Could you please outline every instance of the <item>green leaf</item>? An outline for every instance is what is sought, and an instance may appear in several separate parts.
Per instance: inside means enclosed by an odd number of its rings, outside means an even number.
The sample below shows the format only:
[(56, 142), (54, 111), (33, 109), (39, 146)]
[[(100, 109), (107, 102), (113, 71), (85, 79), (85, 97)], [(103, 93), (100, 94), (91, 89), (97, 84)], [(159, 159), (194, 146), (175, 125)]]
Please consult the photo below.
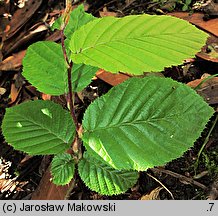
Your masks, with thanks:
[(64, 153), (63, 154), (59, 154), (54, 156), (53, 161), (52, 159), (51, 172), (53, 177), (52, 180), (54, 184), (59, 185), (65, 185), (69, 183), (74, 176), (75, 168), (75, 163), (73, 159), (70, 154)]
[[(67, 83), (67, 68), (66, 64), (64, 60), (62, 49), (60, 44), (55, 44), (57, 43), (46, 41), (38, 42), (32, 45), (28, 48), (27, 53), (23, 61), (23, 74), (28, 81), (32, 84), (40, 91), (47, 94), (56, 95), (60, 95), (68, 92)], [(95, 74), (97, 72), (98, 68), (82, 64), (74, 64), (72, 72), (72, 80), (73, 90), (76, 92), (80, 91), (84, 88), (90, 83), (92, 78)]]
[(70, 42), (71, 58), (75, 63), (82, 63), (99, 67), (111, 72), (118, 72), (120, 71), (133, 74), (143, 74), (143, 72), (152, 72), (162, 71), (166, 67), (181, 64), (184, 59), (192, 57), (198, 52), (205, 43), (208, 36), (207, 34), (185, 21), (174, 17), (168, 16), (146, 15), (133, 15), (122, 18), (106, 17), (95, 20), (83, 26), (73, 34)]
[(14, 107), (6, 109), (6, 113), (3, 120), (2, 127), (3, 134), (7, 142), (13, 146), (16, 150), (20, 150), (25, 152), (31, 155), (42, 155), (63, 153), (69, 148), (72, 143), (75, 133), (75, 127), (73, 123), (72, 119), (68, 111), (64, 110), (61, 106), (50, 101), (43, 101), (37, 100), (23, 103)]
[(189, 6), (192, 2), (192, 0), (186, 0), (185, 3), (185, 4)]
[(193, 90), (190, 87), (167, 78), (152, 77), (138, 78), (132, 78), (121, 84), (113, 88), (105, 95), (94, 101), (87, 109), (82, 123), (84, 131), (83, 137), (84, 145), (91, 148), (94, 151), (109, 164), (115, 168), (122, 169), (145, 170), (152, 167), (162, 165), (180, 156), (193, 145), (194, 141), (199, 137), (207, 122), (213, 113), (213, 109), (207, 105), (199, 95)]
[(126, 191), (135, 184), (138, 178), (138, 173), (134, 171), (121, 171), (114, 169), (110, 166), (108, 164), (104, 163), (100, 160), (97, 159), (86, 153), (85, 152), (83, 159), (79, 162), (78, 167), (79, 174), (81, 178), (84, 182), (90, 189), (99, 193), (103, 195), (114, 195), (118, 194), (123, 193)]
[(73, 66), (72, 77), (72, 87), (74, 92), (79, 92), (83, 90), (84, 88), (90, 84), (91, 80), (95, 75), (98, 69), (98, 68), (92, 66), (81, 64), (76, 64)]
[[(78, 7), (71, 12), (70, 16), (69, 21), (64, 31), (64, 33), (67, 39), (65, 39), (65, 46), (68, 51), (69, 47), (70, 42), (68, 38), (77, 30), (82, 26), (93, 20), (98, 19), (90, 14), (89, 14), (84, 11), (84, 7), (83, 5), (79, 5)], [(93, 67), (89, 65), (81, 64), (74, 64), (72, 74), (72, 80), (73, 90), (74, 92), (78, 92), (84, 89), (84, 88), (89, 85), (93, 76), (94, 76), (98, 69), (97, 67)], [(53, 31), (55, 29), (60, 29), (62, 21), (62, 17), (59, 17), (55, 22), (52, 27)]]
[(187, 11), (189, 8), (190, 7), (186, 4), (184, 4), (182, 8), (182, 11)]
[[(78, 7), (71, 12), (69, 20), (67, 25), (64, 31), (64, 33), (67, 38), (71, 36), (74, 32), (82, 26), (93, 20), (98, 19), (90, 14), (89, 14), (84, 11), (84, 7), (83, 5), (79, 5)], [(60, 29), (62, 21), (62, 17), (59, 17), (55, 22), (52, 27), (52, 30), (56, 29)]]
[(62, 51), (61, 45), (54, 42), (48, 41), (38, 42), (33, 44), (28, 47), (27, 52), (23, 60), (23, 76), (33, 85), (40, 91), (47, 94), (56, 95), (60, 95), (66, 92), (67, 88), (67, 66), (64, 59)]

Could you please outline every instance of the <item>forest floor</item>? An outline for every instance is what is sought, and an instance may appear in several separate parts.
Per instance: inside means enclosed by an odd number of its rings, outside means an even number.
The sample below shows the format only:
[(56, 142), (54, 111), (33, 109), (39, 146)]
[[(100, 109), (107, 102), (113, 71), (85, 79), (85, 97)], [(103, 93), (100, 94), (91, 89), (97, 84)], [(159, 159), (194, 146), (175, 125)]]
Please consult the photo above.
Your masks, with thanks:
[[(167, 200), (171, 199), (182, 200), (217, 199), (218, 195), (218, 125), (217, 121), (218, 103), (218, 78), (214, 77), (206, 82), (198, 92), (216, 111), (216, 113), (207, 125), (200, 138), (195, 142), (194, 147), (189, 150), (181, 157), (168, 163), (163, 167), (154, 168), (140, 173), (140, 177), (136, 185), (123, 194), (115, 196), (103, 196), (89, 190), (80, 179), (77, 179), (75, 186), (70, 194), (69, 199), (94, 199), (120, 199), (124, 200), (143, 199), (156, 199)], [(22, 60), (26, 50), (29, 45), (37, 41), (44, 40), (60, 41), (60, 34), (52, 32), (48, 26), (63, 12), (64, 6), (64, 1), (41, 0), (37, 1), (31, 0), (26, 1), (0, 1), (0, 58), (0, 125), (7, 107), (14, 106), (28, 100), (39, 99), (43, 99), (43, 95), (27, 82), (22, 75)], [(202, 14), (197, 16), (191, 22), (211, 35), (207, 45), (195, 59), (187, 59), (184, 65), (167, 68), (162, 72), (162, 76), (168, 77), (195, 87), (203, 78), (217, 74), (218, 68), (218, 12), (217, 7), (218, 3), (215, 3), (215, 7), (203, 7), (204, 1), (193, 1), (188, 5), (180, 3), (185, 1), (161, 1), (123, 0), (89, 1), (84, 2), (87, 11), (97, 17), (104, 16), (122, 16), (145, 13), (161, 15), (175, 13), (174, 16), (182, 17), (182, 15), (176, 12), (184, 12), (183, 18), (189, 16), (186, 14)], [(36, 190), (40, 190), (40, 182), (48, 167), (51, 157), (47, 156), (46, 157), (38, 156), (31, 157), (13, 149), (4, 139), (3, 135), (0, 133), (0, 199), (31, 199), (32, 195)], [(110, 78), (105, 73), (102, 77), (100, 73), (80, 95), (83, 99), (83, 103), (79, 102), (81, 117), (86, 107), (96, 98), (104, 94), (114, 85), (120, 83), (120, 77)], [(65, 103), (61, 97), (54, 97), (51, 99), (59, 103)], [(212, 44), (214, 46), (213, 55), (210, 55), (211, 50), (209, 50)], [(77, 4), (82, 3), (80, 0)], [(216, 21), (217, 25), (213, 25)]]

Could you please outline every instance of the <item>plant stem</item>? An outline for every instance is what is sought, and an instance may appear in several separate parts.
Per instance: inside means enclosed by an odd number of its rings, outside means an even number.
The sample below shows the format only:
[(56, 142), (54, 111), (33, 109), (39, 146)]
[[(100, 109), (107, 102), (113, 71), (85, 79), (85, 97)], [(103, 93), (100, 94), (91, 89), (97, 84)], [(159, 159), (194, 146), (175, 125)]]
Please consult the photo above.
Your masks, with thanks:
[(76, 129), (77, 132), (79, 130), (79, 128), (76, 116), (74, 111), (73, 102), (73, 97), (72, 84), (72, 80), (71, 73), (73, 65), (73, 62), (68, 59), (66, 50), (64, 42), (64, 30), (65, 26), (64, 25), (62, 30), (61, 28), (61, 44), (64, 57), (66, 62), (68, 66), (67, 72), (68, 78), (68, 85), (69, 97), (67, 97), (67, 101), (69, 102), (70, 110), (71, 115), (75, 125)]
[(71, 60), (69, 63), (68, 71), (67, 69), (68, 77), (68, 86), (69, 96), (68, 100), (69, 102), (70, 112), (76, 128), (77, 133), (78, 135), (79, 127), (78, 122), (74, 111), (73, 100), (72, 82), (71, 71), (72, 71), (73, 63)]
[(67, 101), (69, 102), (70, 112), (76, 128), (76, 136), (78, 136), (79, 127), (77, 119), (75, 113), (73, 103), (73, 97), (72, 84), (72, 80), (71, 73), (73, 66), (73, 62), (68, 59), (67, 53), (64, 41), (64, 30), (67, 24), (69, 19), (69, 15), (71, 11), (71, 1), (67, 0), (66, 1), (66, 9), (65, 9), (63, 21), (60, 32), (61, 36), (61, 44), (64, 58), (68, 66), (67, 72), (68, 80), (68, 86), (69, 96), (67, 96)]
[[(66, 49), (64, 41), (64, 31), (65, 27), (64, 25), (63, 29), (60, 30), (61, 38), (61, 44), (64, 57), (65, 60), (68, 66), (69, 67), (70, 67), (70, 63), (68, 58), (67, 55)], [(72, 69), (72, 66), (71, 67)]]

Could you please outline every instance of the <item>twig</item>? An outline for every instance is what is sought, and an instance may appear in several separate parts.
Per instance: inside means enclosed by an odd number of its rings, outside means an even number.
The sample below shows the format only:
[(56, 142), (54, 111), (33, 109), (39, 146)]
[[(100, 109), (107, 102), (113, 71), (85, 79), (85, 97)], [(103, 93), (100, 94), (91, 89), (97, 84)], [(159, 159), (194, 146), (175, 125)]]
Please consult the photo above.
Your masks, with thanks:
[(204, 190), (208, 189), (207, 188), (206, 186), (196, 181), (191, 178), (189, 178), (180, 174), (173, 172), (169, 170), (166, 170), (162, 168), (151, 168), (150, 170), (154, 171), (152, 172), (164, 173), (172, 176), (179, 179), (179, 180), (188, 182), (189, 183), (199, 187), (203, 189)]
[(171, 191), (161, 182), (153, 176), (148, 173), (146, 173), (146, 174), (157, 182), (169, 193), (173, 200), (174, 200), (174, 197)]

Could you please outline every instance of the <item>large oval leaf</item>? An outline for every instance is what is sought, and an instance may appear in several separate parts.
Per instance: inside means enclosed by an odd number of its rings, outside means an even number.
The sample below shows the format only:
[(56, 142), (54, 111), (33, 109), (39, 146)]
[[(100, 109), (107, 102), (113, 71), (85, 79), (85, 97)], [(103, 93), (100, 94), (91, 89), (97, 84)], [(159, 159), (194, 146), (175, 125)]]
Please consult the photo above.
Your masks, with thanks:
[(107, 17), (95, 20), (83, 26), (73, 34), (70, 44), (70, 48), (72, 52), (71, 57), (75, 63), (83, 63), (99, 67), (111, 72), (116, 72), (120, 71), (135, 74), (141, 74), (146, 71), (149, 72), (154, 71), (152, 72), (162, 71), (164, 67), (181, 64), (183, 60), (190, 57), (194, 57), (195, 53), (199, 51), (204, 44), (208, 35), (194, 27), (194, 26), (183, 20), (169, 16), (145, 15), (135, 15), (131, 16), (127, 16), (123, 18)]
[(3, 120), (2, 127), (3, 134), (7, 142), (13, 146), (16, 150), (20, 150), (32, 155), (56, 154), (65, 152), (69, 148), (72, 143), (75, 132), (75, 127), (72, 120), (70, 114), (59, 105), (54, 103), (50, 101), (41, 101), (37, 100), (37, 101), (26, 102), (19, 105), (11, 108), (7, 108), (5, 116)]
[(141, 78), (132, 78), (110, 90), (107, 94), (93, 102), (88, 108), (85, 114), (83, 122), (84, 132), (83, 139), (85, 144), (93, 150), (108, 163), (115, 168), (120, 169), (124, 169), (145, 170), (152, 167), (164, 164), (182, 155), (184, 151), (191, 147), (196, 139), (199, 137), (207, 122), (213, 113), (213, 109), (207, 105), (199, 95), (193, 90), (187, 86), (167, 78), (151, 77)]
[(93, 157), (89, 154), (85, 153), (83, 159), (79, 162), (78, 167), (79, 174), (81, 178), (84, 182), (90, 189), (99, 193), (103, 195), (114, 195), (122, 193), (126, 191), (135, 184), (139, 176), (137, 172), (133, 171), (120, 171), (112, 168), (112, 167), (105, 163)]
[(52, 158), (51, 172), (53, 177), (52, 180), (54, 184), (59, 185), (65, 185), (69, 183), (72, 179), (74, 175), (75, 169), (75, 163), (71, 155), (66, 153), (62, 153), (62, 154), (55, 155), (53, 159)]

